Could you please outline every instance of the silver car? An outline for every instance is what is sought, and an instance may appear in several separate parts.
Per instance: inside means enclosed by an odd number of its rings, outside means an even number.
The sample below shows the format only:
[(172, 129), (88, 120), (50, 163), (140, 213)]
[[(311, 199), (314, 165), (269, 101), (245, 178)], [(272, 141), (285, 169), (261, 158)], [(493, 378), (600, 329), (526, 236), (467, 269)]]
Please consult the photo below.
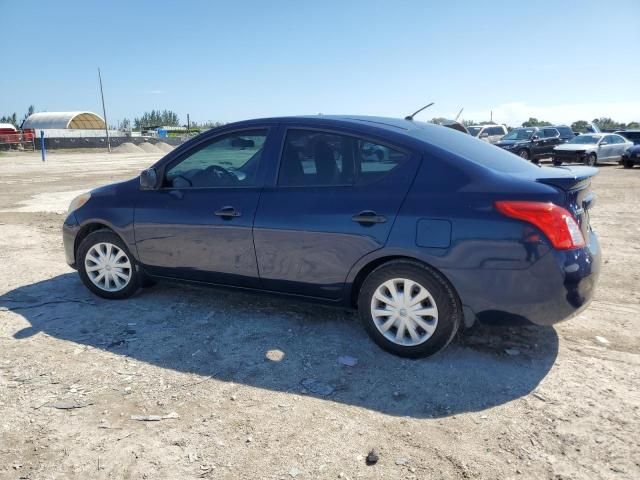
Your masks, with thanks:
[(553, 161), (554, 165), (560, 165), (564, 162), (576, 162), (591, 166), (595, 165), (599, 162), (618, 162), (626, 150), (634, 144), (620, 135), (599, 133), (595, 134), (580, 134), (568, 142), (554, 147), (553, 154)]

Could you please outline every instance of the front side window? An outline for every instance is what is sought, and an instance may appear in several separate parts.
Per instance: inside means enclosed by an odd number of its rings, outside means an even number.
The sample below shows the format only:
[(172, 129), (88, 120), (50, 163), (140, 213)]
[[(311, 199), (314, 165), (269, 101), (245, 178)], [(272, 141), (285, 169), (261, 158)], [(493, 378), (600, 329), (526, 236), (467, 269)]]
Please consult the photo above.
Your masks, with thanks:
[(546, 129), (543, 129), (545, 138), (550, 137), (554, 137), (559, 136), (559, 132), (555, 129), (550, 129), (544, 128)]
[(227, 187), (243, 187), (256, 186), (256, 177), (258, 165), (267, 135), (267, 129), (237, 132), (219, 137), (189, 153), (176, 164), (169, 167), (165, 176), (165, 187), (176, 188), (204, 188)]
[(355, 137), (319, 131), (289, 130), (286, 136), (279, 172), (278, 185), (285, 186), (332, 186), (370, 183), (383, 177), (407, 159), (406, 155), (390, 147)]

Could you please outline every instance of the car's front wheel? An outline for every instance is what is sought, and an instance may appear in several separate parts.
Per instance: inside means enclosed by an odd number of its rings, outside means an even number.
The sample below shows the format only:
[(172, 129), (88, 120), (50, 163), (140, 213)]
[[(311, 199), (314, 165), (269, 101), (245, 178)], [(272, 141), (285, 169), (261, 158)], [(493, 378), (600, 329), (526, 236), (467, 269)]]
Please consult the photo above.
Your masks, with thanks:
[(140, 287), (140, 278), (133, 258), (124, 243), (115, 233), (105, 230), (99, 230), (88, 235), (79, 245), (77, 255), (78, 272), (85, 286), (95, 294), (101, 297), (111, 299), (121, 299), (129, 297), (135, 293)]
[(450, 285), (438, 272), (427, 266), (411, 260), (397, 260), (383, 264), (371, 272), (364, 281), (359, 293), (358, 302), (359, 315), (370, 337), (385, 350), (400, 356), (414, 358), (432, 355), (445, 348), (455, 335), (461, 322), (462, 314), (460, 302), (456, 293)]
[(634, 164), (634, 163), (632, 160), (628, 159), (623, 159), (623, 160), (622, 164), (625, 169), (628, 169), (633, 168)]
[(556, 157), (552, 157), (552, 162), (554, 166), (561, 166), (563, 163), (564, 162)]
[(590, 166), (595, 166), (597, 163), (597, 159), (596, 154), (592, 153), (591, 153), (585, 158), (584, 163), (585, 165)]

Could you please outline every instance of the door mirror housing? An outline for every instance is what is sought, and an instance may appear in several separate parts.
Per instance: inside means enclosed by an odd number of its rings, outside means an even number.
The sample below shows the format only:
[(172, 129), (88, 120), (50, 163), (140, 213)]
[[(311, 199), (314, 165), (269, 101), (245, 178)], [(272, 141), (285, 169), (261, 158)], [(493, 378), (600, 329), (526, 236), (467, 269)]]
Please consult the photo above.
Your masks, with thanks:
[(531, 141), (535, 141), (540, 140), (540, 136), (538, 135), (533, 135), (531, 139), (533, 140)]
[(140, 177), (140, 188), (143, 190), (153, 190), (158, 188), (158, 173), (155, 168), (151, 167), (141, 172)]
[(484, 132), (480, 134), (480, 138), (485, 138), (489, 136), (487, 132)]

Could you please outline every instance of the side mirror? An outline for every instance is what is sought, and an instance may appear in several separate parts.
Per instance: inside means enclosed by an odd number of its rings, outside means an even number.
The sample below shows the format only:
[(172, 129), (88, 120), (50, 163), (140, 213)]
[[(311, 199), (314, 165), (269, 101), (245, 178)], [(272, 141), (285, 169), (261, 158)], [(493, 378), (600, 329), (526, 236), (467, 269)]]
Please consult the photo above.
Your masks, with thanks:
[(158, 180), (158, 176), (157, 172), (155, 168), (149, 168), (141, 172), (140, 177), (140, 188), (144, 190), (153, 190), (157, 188)]
[(603, 146), (608, 145), (608, 142), (603, 140), (603, 141), (600, 142), (599, 146)]
[(535, 141), (540, 140), (540, 137), (537, 135), (533, 135), (532, 137), (532, 141)]
[(484, 132), (480, 134), (480, 138), (485, 138), (489, 136), (488, 133)]

